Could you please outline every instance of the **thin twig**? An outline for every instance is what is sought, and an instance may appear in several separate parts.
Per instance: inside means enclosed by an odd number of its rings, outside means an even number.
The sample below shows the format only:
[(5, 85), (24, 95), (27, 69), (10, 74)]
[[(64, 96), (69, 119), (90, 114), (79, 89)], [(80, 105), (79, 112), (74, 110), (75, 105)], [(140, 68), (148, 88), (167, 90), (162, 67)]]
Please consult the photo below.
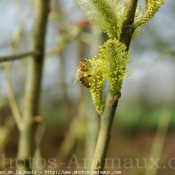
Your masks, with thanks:
[(11, 67), (8, 63), (8, 65), (6, 65), (5, 69), (5, 73), (7, 90), (7, 94), (9, 102), (14, 118), (16, 123), (19, 130), (20, 132), (24, 127), (21, 114), (20, 113), (19, 107), (15, 98), (14, 91), (12, 85), (10, 75), (10, 71)]
[(42, 123), (42, 125), (41, 123), (37, 129), (35, 136), (36, 140), (36, 143), (37, 147), (40, 147), (41, 143), (45, 133), (47, 126), (46, 125)]
[[(153, 166), (152, 163), (152, 158), (156, 159), (157, 157), (158, 161), (161, 156), (164, 144), (166, 138), (167, 130), (168, 132), (168, 127), (170, 123), (172, 116), (172, 112), (165, 109), (164, 109), (161, 114), (159, 120), (158, 124), (157, 129), (154, 140), (149, 157), (149, 159), (148, 166), (146, 170), (145, 175), (156, 175), (159, 168), (159, 166)], [(157, 163), (159, 164), (159, 162)]]
[(10, 61), (14, 61), (15, 60), (24, 58), (30, 56), (37, 56), (42, 54), (38, 51), (30, 51), (28, 52), (17, 54), (5, 56), (0, 56), (0, 63)]

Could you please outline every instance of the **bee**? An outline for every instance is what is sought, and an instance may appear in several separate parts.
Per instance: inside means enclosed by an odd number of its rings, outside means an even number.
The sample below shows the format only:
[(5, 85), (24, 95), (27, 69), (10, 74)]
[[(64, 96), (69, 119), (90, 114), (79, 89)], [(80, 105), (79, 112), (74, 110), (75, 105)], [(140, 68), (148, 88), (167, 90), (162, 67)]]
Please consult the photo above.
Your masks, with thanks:
[(80, 81), (84, 86), (88, 88), (90, 87), (89, 82), (89, 77), (90, 77), (92, 76), (88, 74), (88, 71), (91, 65), (88, 59), (82, 58), (80, 61), (79, 65), (77, 66), (77, 70), (73, 83), (75, 84), (77, 80), (81, 80)]

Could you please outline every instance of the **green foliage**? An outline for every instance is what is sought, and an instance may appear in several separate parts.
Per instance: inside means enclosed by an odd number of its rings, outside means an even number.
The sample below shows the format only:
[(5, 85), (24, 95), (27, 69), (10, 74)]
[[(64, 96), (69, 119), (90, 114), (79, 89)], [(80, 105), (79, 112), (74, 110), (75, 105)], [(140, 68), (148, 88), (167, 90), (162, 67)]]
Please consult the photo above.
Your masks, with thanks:
[(132, 106), (127, 107), (127, 111), (125, 107), (121, 108), (116, 112), (118, 112), (116, 116), (115, 121), (122, 130), (129, 131), (131, 134), (131, 131), (135, 132), (136, 131), (151, 130), (153, 131), (157, 129), (158, 123), (163, 112), (166, 110), (172, 111), (172, 114), (171, 119), (169, 125), (169, 130), (173, 130), (175, 126), (175, 111), (170, 108), (168, 109), (164, 109), (157, 107), (156, 107), (153, 109), (149, 109), (149, 113), (145, 113), (145, 108), (143, 108), (138, 105), (139, 106), (136, 105)]
[[(75, 0), (78, 6), (83, 13), (92, 24), (97, 28), (103, 32), (107, 33), (110, 39), (101, 46), (97, 57), (89, 59), (90, 63), (86, 77), (81, 71), (81, 78), (88, 79), (93, 100), (96, 107), (99, 113), (103, 113), (105, 101), (103, 95), (103, 85), (106, 79), (109, 81), (109, 89), (112, 93), (114, 95), (121, 91), (123, 79), (126, 72), (126, 67), (128, 62), (129, 56), (125, 45), (119, 41), (119, 40), (124, 23), (126, 19), (127, 14), (129, 10), (124, 0)], [(140, 29), (144, 26), (147, 21), (153, 17), (160, 7), (164, 2), (164, 0), (146, 0), (145, 11), (142, 10), (139, 6), (137, 7), (133, 26), (129, 26), (134, 28), (135, 32), (134, 33), (133, 38), (139, 33)]]

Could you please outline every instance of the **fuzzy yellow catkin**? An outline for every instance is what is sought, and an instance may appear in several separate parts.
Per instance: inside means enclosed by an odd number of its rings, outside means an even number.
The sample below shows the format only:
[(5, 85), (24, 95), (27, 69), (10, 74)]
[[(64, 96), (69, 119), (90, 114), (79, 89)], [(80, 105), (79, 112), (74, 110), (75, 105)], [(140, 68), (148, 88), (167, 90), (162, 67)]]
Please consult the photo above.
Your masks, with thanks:
[(135, 25), (136, 29), (138, 27), (143, 28), (148, 20), (150, 20), (155, 14), (159, 9), (160, 8), (163, 3), (164, 5), (164, 0), (146, 0), (145, 10), (143, 11), (141, 7), (139, 6), (137, 6), (137, 8), (135, 16)]
[(90, 91), (92, 96), (93, 102), (96, 107), (98, 111), (102, 112), (104, 108), (104, 103), (103, 90), (103, 86), (105, 79), (103, 72), (101, 68), (103, 67), (102, 64), (104, 64), (102, 60), (98, 59), (91, 58), (93, 59), (89, 59), (89, 60), (91, 64), (91, 68), (89, 69), (89, 73), (91, 76), (90, 78), (89, 76)]
[(115, 94), (121, 91), (123, 79), (126, 72), (126, 66), (129, 61), (129, 55), (127, 51), (126, 53), (126, 46), (118, 41), (117, 39), (109, 39), (100, 49), (100, 51), (98, 55), (99, 57), (99, 59), (103, 59), (104, 61), (103, 67), (102, 68), (104, 77), (109, 81), (110, 87), (110, 91), (114, 94)]
[[(75, 0), (80, 9), (91, 23), (97, 28), (103, 32), (107, 33), (110, 39), (101, 46), (99, 48), (99, 52), (96, 58), (88, 59), (90, 63), (87, 70), (85, 71), (87, 75), (85, 76), (84, 72), (81, 73), (82, 78), (86, 78), (88, 83), (94, 104), (99, 112), (102, 113), (104, 109), (104, 104), (105, 102), (103, 94), (103, 85), (106, 80), (109, 82), (109, 89), (114, 96), (121, 91), (123, 80), (125, 76), (126, 72), (126, 67), (129, 61), (129, 54), (126, 50), (126, 46), (119, 41), (120, 36), (122, 27), (124, 22), (126, 18), (127, 10), (125, 2), (120, 0), (90, 0), (92, 1), (86, 0)], [(146, 0), (145, 12), (139, 7), (137, 7), (134, 22), (135, 20), (134, 26), (135, 30), (133, 38), (138, 34), (141, 28), (143, 28), (146, 22), (153, 17), (160, 7), (164, 2), (164, 0)]]
[(90, 89), (93, 101), (98, 110), (98, 111), (102, 112), (104, 108), (103, 85), (104, 83), (107, 79), (110, 85), (109, 91), (110, 89), (111, 93), (115, 95), (117, 93), (121, 91), (123, 79), (126, 72), (126, 66), (128, 62), (129, 56), (128, 52), (126, 52), (126, 46), (118, 41), (117, 39), (109, 39), (108, 41), (103, 44), (100, 48), (98, 55), (96, 59), (93, 58), (89, 60), (91, 64), (91, 66), (88, 73), (88, 74), (92, 75), (89, 78)]
[(152, 18), (159, 9), (160, 7), (164, 2), (164, 0), (147, 0), (146, 9), (145, 15), (144, 16), (142, 20), (144, 21), (142, 22), (145, 22)]
[(89, 22), (93, 24), (96, 28), (105, 33), (111, 38), (119, 38), (121, 31), (122, 25), (124, 21), (126, 16), (125, 9), (125, 2), (120, 0), (76, 0), (75, 1), (82, 12), (86, 17), (89, 21)]
[(164, 0), (146, 0), (145, 10), (143, 11), (141, 7), (139, 6), (137, 6), (135, 17), (135, 21), (134, 25), (135, 29), (134, 34), (133, 33), (132, 39), (135, 39), (137, 35), (141, 33), (141, 29), (145, 26), (146, 22), (152, 18), (159, 9), (160, 8), (163, 3), (164, 5)]

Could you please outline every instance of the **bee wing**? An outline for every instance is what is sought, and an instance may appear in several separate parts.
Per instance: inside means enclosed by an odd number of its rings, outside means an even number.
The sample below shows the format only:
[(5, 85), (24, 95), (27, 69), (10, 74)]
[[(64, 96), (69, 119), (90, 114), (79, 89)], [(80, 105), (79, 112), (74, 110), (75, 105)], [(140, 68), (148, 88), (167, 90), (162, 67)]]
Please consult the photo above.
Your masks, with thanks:
[(73, 80), (72, 83), (72, 84), (76, 84), (76, 83), (79, 79), (77, 75), (75, 75)]
[(79, 75), (80, 69), (78, 69), (76, 73), (72, 82), (72, 84), (76, 84), (76, 83), (79, 79)]

